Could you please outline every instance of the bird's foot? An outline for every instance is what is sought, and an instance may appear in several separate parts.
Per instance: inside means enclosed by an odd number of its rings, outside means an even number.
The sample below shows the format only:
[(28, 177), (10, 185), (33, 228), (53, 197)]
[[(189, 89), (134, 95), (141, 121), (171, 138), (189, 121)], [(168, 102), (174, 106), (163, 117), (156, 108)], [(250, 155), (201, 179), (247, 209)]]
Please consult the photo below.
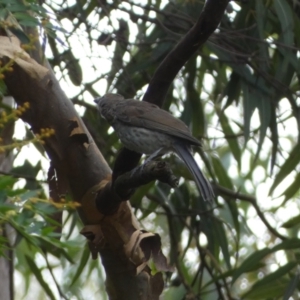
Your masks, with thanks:
[(131, 171), (131, 176), (134, 176), (139, 170), (139, 172), (143, 172), (145, 167), (152, 159), (148, 160), (150, 159), (146, 159), (144, 163), (143, 164), (138, 166)]

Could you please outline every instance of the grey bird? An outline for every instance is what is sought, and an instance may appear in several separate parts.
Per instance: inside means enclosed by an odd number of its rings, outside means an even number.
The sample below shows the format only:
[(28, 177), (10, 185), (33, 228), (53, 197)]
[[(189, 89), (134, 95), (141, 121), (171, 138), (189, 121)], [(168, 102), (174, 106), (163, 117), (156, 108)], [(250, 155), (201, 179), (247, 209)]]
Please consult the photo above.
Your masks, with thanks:
[(133, 99), (124, 99), (124, 97), (118, 94), (108, 94), (94, 100), (100, 113), (110, 124), (114, 129), (123, 145), (130, 150), (143, 154), (150, 155), (149, 160), (155, 157), (161, 156), (171, 151), (175, 152), (184, 162), (194, 177), (197, 187), (205, 200), (212, 200), (214, 197), (214, 193), (210, 184), (203, 174), (193, 157), (190, 149), (192, 145), (201, 146), (200, 141), (193, 137), (188, 127), (180, 120), (175, 118), (168, 112), (153, 104), (144, 101), (140, 101)]

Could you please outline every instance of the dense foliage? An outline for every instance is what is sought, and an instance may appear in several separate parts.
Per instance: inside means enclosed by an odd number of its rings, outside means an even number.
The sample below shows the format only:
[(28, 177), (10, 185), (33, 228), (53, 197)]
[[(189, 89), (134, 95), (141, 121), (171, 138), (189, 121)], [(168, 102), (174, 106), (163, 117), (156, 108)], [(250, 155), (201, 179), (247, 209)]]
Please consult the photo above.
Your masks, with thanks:
[[(205, 299), (298, 299), (300, 295), (298, 264), (300, 243), (298, 232), (300, 224), (299, 199), (299, 88), (300, 6), (293, 0), (252, 1), (230, 2), (218, 29), (181, 70), (169, 91), (163, 107), (185, 122), (191, 128), (193, 135), (203, 141), (204, 156), (201, 149), (195, 149), (195, 156), (211, 181), (218, 196), (213, 213), (213, 222), (205, 225), (206, 213), (196, 206), (198, 194), (190, 174), (175, 156), (168, 157), (176, 175), (181, 178), (179, 187), (173, 190), (162, 183), (152, 183), (138, 189), (131, 199), (132, 207), (146, 230), (159, 233), (162, 237), (163, 251), (177, 270), (174, 274), (166, 274), (166, 284), (163, 299), (184, 299), (188, 295)], [(121, 144), (104, 119), (100, 119), (92, 102), (94, 98), (108, 91), (120, 93), (127, 98), (142, 96), (158, 66), (199, 17), (204, 1), (40, 1), (16, 1), (1, 0), (0, 27), (4, 30), (10, 30), (24, 43), (31, 43), (30, 35), (26, 33), (25, 27), (38, 28), (45, 55), (64, 89), (77, 108), (105, 158), (112, 167)], [(18, 232), (15, 247), (17, 276), (27, 282), (23, 287), (29, 293), (36, 288), (31, 280), (32, 276), (37, 279), (43, 291), (52, 299), (59, 297), (85, 299), (104, 293), (104, 277), (100, 262), (90, 262), (88, 249), (83, 247), (83, 238), (77, 238), (81, 225), (73, 204), (68, 204), (64, 220), (64, 241), (57, 241), (51, 216), (55, 210), (63, 208), (46, 201), (43, 164), (22, 159), (20, 165), (2, 173), (0, 180), (0, 225), (9, 224)], [(0, 148), (16, 157), (28, 152), (25, 141), (11, 140), (11, 127), (19, 113), (3, 102), (1, 106), (2, 114), (0, 121), (2, 139), (8, 146)], [(32, 141), (42, 158), (45, 154), (39, 142), (41, 138)], [(33, 140), (30, 130), (26, 129), (25, 139)], [(3, 75), (10, 66), (5, 65), (0, 71)], [(1, 83), (1, 92), (5, 95), (5, 86)], [(5, 239), (0, 238), (0, 245), (5, 245)], [(22, 289), (17, 295), (25, 295)], [(51, 284), (46, 279), (52, 277)]]

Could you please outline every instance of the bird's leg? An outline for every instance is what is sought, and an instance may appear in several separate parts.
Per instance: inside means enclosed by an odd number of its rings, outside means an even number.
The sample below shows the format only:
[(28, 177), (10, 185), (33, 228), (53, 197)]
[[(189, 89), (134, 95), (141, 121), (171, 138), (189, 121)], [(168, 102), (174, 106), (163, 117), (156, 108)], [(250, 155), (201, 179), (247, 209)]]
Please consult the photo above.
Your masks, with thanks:
[(164, 152), (163, 149), (165, 148), (161, 148), (159, 149), (153, 153), (147, 158), (143, 164), (143, 166), (147, 164), (149, 161), (153, 160), (158, 157), (162, 156)]
[[(165, 148), (161, 148), (159, 149), (150, 155), (140, 167), (142, 172), (144, 168), (147, 163), (162, 155), (164, 153), (163, 149)], [(138, 167), (136, 168), (131, 171), (133, 176), (137, 170)]]

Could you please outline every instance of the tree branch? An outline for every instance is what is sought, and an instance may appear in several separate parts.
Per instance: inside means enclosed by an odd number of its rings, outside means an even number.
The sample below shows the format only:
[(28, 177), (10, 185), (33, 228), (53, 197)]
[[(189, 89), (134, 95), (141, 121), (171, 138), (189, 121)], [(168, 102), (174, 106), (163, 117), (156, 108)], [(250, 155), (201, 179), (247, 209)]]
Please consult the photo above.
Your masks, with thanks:
[(154, 75), (143, 98), (143, 101), (154, 103), (161, 106), (171, 84), (180, 70), (184, 65), (200, 47), (206, 42), (209, 37), (216, 29), (221, 20), (225, 10), (230, 0), (208, 0), (205, 5), (196, 23), (177, 45), (167, 56), (159, 66)]
[[(207, 1), (196, 23), (184, 37), (167, 56), (159, 66), (150, 82), (143, 99), (145, 101), (157, 104), (158, 106), (162, 106), (164, 99), (171, 84), (180, 70), (184, 65), (200, 47), (206, 42), (209, 37), (216, 29), (221, 20), (225, 10), (230, 0), (207, 0)], [(137, 164), (141, 156), (142, 155), (124, 148), (119, 153), (114, 166), (113, 173), (113, 181), (122, 174), (134, 168)]]

